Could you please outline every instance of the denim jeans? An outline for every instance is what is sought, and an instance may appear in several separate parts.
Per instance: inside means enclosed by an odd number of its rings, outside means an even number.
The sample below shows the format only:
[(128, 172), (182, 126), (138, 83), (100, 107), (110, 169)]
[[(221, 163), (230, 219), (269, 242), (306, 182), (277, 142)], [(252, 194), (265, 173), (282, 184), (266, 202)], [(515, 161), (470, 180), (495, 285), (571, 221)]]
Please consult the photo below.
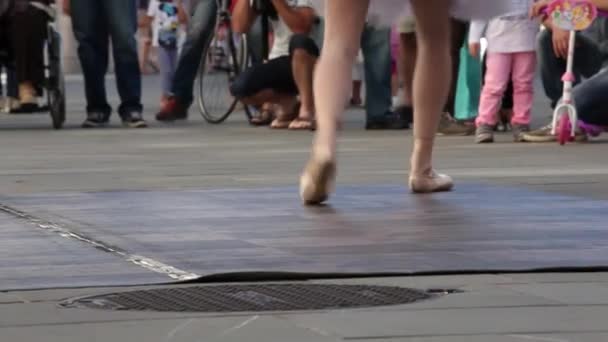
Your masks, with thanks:
[[(378, 28), (370, 25), (366, 25), (361, 38), (361, 47), (364, 58), (365, 85), (366, 93), (365, 106), (367, 119), (381, 119), (391, 112), (392, 102), (391, 79), (391, 63), (390, 28)], [(320, 19), (318, 23), (314, 26), (311, 36), (316, 41), (318, 46), (323, 47), (324, 20)]]
[(367, 119), (376, 118), (381, 118), (391, 111), (392, 103), (391, 78), (390, 28), (377, 28), (366, 24), (361, 39), (361, 47), (364, 59), (365, 86), (366, 92), (365, 106)]
[[(552, 34), (549, 30), (545, 30), (539, 36), (537, 54), (542, 82), (545, 92), (551, 103), (553, 109), (562, 96), (563, 88), (563, 84), (561, 79), (566, 70), (566, 60), (555, 55), (552, 40)], [(590, 39), (582, 34), (578, 34), (577, 39), (573, 69), (576, 79), (576, 83), (580, 82), (582, 78), (588, 78), (598, 73), (602, 66), (604, 59), (598, 45)]]
[(608, 108), (608, 80), (608, 70), (604, 69), (595, 75), (579, 84), (573, 88), (573, 98), (579, 119), (589, 124), (604, 126), (608, 126), (608, 113), (605, 108)]
[(102, 112), (109, 115), (112, 109), (107, 101), (105, 85), (105, 77), (108, 68), (110, 39), (112, 43), (117, 88), (122, 102), (117, 112), (122, 116), (131, 111), (142, 111), (141, 98), (141, 75), (139, 67), (135, 35), (137, 28), (137, 14), (135, 1), (121, 0), (71, 0), (72, 20), (73, 29), (78, 45), (78, 53), (84, 76), (87, 105), (87, 112)]
[[(217, 18), (217, 13), (218, 9), (216, 0), (199, 0), (192, 12), (191, 18), (189, 22), (186, 38), (180, 54), (172, 86), (172, 93), (179, 101), (183, 106), (188, 107), (192, 104), (194, 97), (194, 84), (202, 57), (203, 51), (207, 43), (213, 36)], [(248, 35), (248, 39), (249, 51), (254, 62), (261, 59), (261, 44), (259, 40), (261, 35), (260, 25), (256, 22)]]

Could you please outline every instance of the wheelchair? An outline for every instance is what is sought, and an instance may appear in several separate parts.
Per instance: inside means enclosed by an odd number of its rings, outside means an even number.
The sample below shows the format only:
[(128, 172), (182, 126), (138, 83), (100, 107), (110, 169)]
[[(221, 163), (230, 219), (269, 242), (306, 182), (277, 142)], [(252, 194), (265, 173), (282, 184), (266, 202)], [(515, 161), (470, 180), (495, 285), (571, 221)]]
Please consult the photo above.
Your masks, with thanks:
[[(52, 125), (54, 129), (61, 129), (66, 119), (66, 100), (65, 83), (62, 66), (61, 42), (61, 38), (56, 26), (57, 11), (54, 6), (50, 6), (37, 2), (31, 2), (30, 5), (42, 11), (47, 14), (47, 34), (44, 43), (44, 67), (45, 75), (43, 84), (35, 85), (41, 91), (46, 104), (36, 108), (33, 112), (49, 112), (52, 120)], [(8, 16), (10, 11), (12, 0), (0, 0), (0, 19), (4, 16)], [(9, 53), (6, 42), (0, 45), (0, 58), (8, 59)], [(8, 79), (7, 75), (3, 75), (4, 79)]]

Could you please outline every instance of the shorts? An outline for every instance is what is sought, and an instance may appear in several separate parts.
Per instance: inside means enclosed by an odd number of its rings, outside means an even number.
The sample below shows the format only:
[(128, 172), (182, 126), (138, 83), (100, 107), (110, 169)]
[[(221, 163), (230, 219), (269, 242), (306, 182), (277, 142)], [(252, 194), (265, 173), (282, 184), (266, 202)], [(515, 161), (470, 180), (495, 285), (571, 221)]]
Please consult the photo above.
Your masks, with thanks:
[(411, 17), (404, 17), (399, 19), (397, 26), (397, 31), (402, 34), (405, 33), (414, 33), (415, 31), (415, 18)]
[(298, 89), (293, 77), (292, 62), (292, 58), (295, 50), (303, 50), (313, 56), (318, 57), (320, 53), (319, 49), (315, 42), (308, 35), (296, 34), (290, 39), (289, 55), (271, 59), (265, 63), (255, 65), (239, 74), (230, 87), (231, 94), (238, 99), (246, 98), (254, 95), (265, 89), (271, 89), (281, 94), (298, 95)]

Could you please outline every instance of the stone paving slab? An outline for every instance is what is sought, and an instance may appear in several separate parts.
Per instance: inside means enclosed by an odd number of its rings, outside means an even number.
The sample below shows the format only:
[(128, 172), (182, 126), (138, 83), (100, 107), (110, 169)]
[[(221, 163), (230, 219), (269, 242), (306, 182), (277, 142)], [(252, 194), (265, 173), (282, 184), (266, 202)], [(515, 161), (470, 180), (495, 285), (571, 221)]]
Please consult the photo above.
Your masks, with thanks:
[[(479, 275), (470, 277), (471, 281), (467, 284), (467, 276), (399, 278), (367, 279), (344, 280), (339, 282), (357, 284), (364, 283), (400, 286), (424, 285), (430, 287), (459, 284), (468, 291), (424, 303), (386, 308), (297, 313), (237, 313), (228, 315), (136, 312), (119, 312), (60, 308), (56, 301), (73, 296), (92, 295), (122, 289), (86, 289), (12, 292), (8, 295), (31, 301), (36, 300), (40, 302), (0, 304), (0, 333), (10, 341), (35, 341), (44, 336), (45, 341), (75, 342), (84, 340), (115, 341), (265, 341), (325, 341), (417, 342), (422, 341), (439, 342), (468, 341), (509, 342), (514, 341), (571, 342), (597, 342), (606, 337), (605, 318), (608, 313), (608, 305), (569, 305), (559, 300), (572, 294), (564, 292), (554, 294), (555, 298), (546, 299), (541, 295), (512, 291), (506, 286), (511, 275)], [(527, 284), (541, 289), (546, 285), (549, 294), (558, 274), (548, 274), (544, 284), (542, 279)], [(576, 291), (576, 284), (560, 284), (572, 286), (572, 292)], [(512, 282), (515, 287), (523, 285)], [(583, 282), (582, 291), (587, 290)], [(505, 297), (509, 293), (510, 303)]]
[(287, 319), (307, 328), (350, 338), (386, 338), (452, 335), (513, 334), (535, 334), (547, 332), (566, 333), (591, 332), (606, 332), (606, 317), (608, 310), (607, 306), (590, 307), (581, 306), (577, 307), (569, 306), (567, 307), (553, 307), (549, 309), (545, 307), (499, 308), (450, 309), (425, 311), (381, 312), (344, 312), (338, 315), (329, 313), (319, 314), (290, 315)]
[(456, 335), (429, 337), (397, 338), (393, 339), (349, 339), (348, 341), (383, 342), (604, 342), (608, 340), (608, 333), (578, 333), (576, 334), (523, 334), (501, 335), (472, 335), (460, 336)]

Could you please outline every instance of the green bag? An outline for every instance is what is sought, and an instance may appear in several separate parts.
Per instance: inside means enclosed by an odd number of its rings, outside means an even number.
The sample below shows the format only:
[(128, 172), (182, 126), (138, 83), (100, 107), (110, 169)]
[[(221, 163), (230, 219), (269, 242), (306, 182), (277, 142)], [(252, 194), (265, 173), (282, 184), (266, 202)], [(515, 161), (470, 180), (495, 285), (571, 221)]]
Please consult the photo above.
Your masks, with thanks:
[(478, 110), (481, 92), (481, 87), (482, 83), (481, 76), (481, 62), (479, 58), (475, 58), (470, 55), (468, 47), (468, 37), (460, 51), (460, 61), (457, 84), (455, 103), (455, 110), (454, 117), (459, 120), (470, 120), (475, 118), (478, 114)]

